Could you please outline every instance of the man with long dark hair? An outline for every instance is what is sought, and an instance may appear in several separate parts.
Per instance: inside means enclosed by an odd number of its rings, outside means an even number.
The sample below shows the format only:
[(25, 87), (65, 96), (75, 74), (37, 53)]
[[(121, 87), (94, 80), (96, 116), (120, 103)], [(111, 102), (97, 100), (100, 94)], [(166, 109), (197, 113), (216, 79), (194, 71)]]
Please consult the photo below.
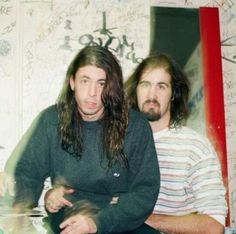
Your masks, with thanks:
[[(6, 166), (6, 172), (11, 170), (11, 160), (17, 160), (15, 171), (16, 191), (15, 189), (14, 208), (19, 210), (36, 207), (43, 187), (44, 181), (47, 177), (51, 178), (52, 188), (45, 194), (45, 206), (48, 213), (47, 222), (53, 233), (74, 233), (78, 234), (93, 233), (121, 233), (142, 228), (146, 219), (151, 213), (158, 195), (160, 183), (158, 163), (151, 129), (147, 120), (143, 115), (135, 111), (128, 111), (124, 96), (122, 71), (118, 61), (109, 50), (99, 46), (87, 46), (79, 52), (69, 66), (64, 84), (56, 104), (47, 108), (40, 113), (15, 149)], [(160, 233), (156, 231), (152, 233)]]
[(141, 62), (127, 81), (125, 85), (127, 94), (127, 99), (131, 108), (139, 110), (145, 114), (152, 128), (160, 168), (161, 180), (160, 192), (152, 215), (147, 219), (146, 223), (164, 233), (179, 234), (220, 234), (224, 233), (225, 218), (227, 214), (227, 207), (225, 197), (225, 189), (223, 183), (220, 164), (216, 153), (208, 139), (188, 127), (184, 126), (189, 115), (188, 102), (190, 88), (188, 79), (177, 63), (168, 54), (155, 54), (149, 56)]

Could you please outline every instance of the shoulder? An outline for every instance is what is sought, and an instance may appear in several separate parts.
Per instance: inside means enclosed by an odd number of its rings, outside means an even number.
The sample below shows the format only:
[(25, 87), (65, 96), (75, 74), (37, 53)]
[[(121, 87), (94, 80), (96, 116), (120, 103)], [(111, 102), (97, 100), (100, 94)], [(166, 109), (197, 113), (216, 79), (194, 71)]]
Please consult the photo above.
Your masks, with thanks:
[(193, 129), (186, 126), (183, 126), (181, 127), (170, 129), (169, 133), (174, 136), (176, 136), (183, 139), (188, 139), (192, 141), (199, 141), (206, 144), (208, 143), (208, 138), (202, 134), (198, 132)]
[(133, 137), (133, 139), (137, 142), (138, 142), (138, 138), (142, 139), (144, 138), (149, 139), (153, 139), (153, 135), (152, 132), (151, 127), (147, 119), (144, 114), (135, 110), (130, 110), (129, 112), (129, 116), (127, 132), (127, 136)]
[(182, 142), (181, 144), (184, 144), (185, 149), (188, 150), (193, 153), (193, 152), (201, 158), (211, 158), (216, 156), (216, 152), (211, 141), (204, 135), (188, 127), (181, 127), (176, 129), (172, 129), (171, 132), (172, 135), (175, 139), (177, 143)]
[(137, 126), (137, 125), (141, 127), (142, 126), (146, 126), (150, 127), (149, 123), (147, 119), (144, 114), (138, 111), (132, 109), (130, 110), (129, 111), (129, 126)]
[(52, 105), (47, 107), (43, 110), (40, 112), (40, 114), (46, 116), (50, 116), (54, 115), (55, 117), (55, 113), (57, 116), (57, 112), (58, 113), (56, 104), (54, 105)]
[(50, 106), (49, 106), (40, 112), (36, 118), (35, 121), (47, 124), (57, 124), (58, 122), (58, 114), (57, 107), (56, 105), (52, 105)]

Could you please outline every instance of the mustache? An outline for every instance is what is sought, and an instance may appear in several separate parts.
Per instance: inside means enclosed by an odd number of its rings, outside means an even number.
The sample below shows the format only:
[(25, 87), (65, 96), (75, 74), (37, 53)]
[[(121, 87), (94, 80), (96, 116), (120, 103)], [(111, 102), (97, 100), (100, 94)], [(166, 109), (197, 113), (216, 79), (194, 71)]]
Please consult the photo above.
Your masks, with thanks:
[(161, 105), (160, 104), (156, 99), (149, 99), (145, 101), (144, 104), (147, 104), (152, 103), (157, 105)]

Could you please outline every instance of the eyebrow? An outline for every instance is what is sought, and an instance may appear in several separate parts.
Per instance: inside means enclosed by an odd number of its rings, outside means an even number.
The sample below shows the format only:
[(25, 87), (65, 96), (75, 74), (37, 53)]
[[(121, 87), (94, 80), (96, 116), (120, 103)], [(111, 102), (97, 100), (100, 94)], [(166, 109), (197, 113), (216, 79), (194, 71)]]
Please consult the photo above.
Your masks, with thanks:
[(89, 79), (91, 78), (85, 75), (81, 75), (83, 76), (79, 76), (79, 78), (84, 78)]
[[(158, 82), (155, 84), (168, 86), (171, 85), (163, 81), (159, 81), (161, 82)], [(138, 84), (147, 82), (148, 83), (152, 84), (153, 83), (147, 80), (140, 80), (138, 83)]]
[(162, 81), (163, 82), (158, 82), (158, 84), (162, 84), (167, 86), (171, 85), (167, 83)]
[[(92, 78), (86, 75), (82, 75), (78, 77), (81, 78), (91, 79)], [(97, 80), (99, 81), (105, 81), (106, 80), (106, 76), (105, 78), (101, 78)]]

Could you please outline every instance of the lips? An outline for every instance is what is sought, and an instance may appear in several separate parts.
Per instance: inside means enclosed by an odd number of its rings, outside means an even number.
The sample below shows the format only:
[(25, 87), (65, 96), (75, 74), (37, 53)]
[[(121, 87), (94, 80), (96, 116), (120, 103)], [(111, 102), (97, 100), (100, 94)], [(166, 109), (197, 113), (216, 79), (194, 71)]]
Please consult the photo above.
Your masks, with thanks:
[(152, 107), (160, 106), (155, 102), (147, 102), (149, 103), (145, 103), (149, 106), (154, 106)]
[(97, 105), (96, 102), (87, 102), (85, 103), (87, 108), (92, 109), (96, 108)]

